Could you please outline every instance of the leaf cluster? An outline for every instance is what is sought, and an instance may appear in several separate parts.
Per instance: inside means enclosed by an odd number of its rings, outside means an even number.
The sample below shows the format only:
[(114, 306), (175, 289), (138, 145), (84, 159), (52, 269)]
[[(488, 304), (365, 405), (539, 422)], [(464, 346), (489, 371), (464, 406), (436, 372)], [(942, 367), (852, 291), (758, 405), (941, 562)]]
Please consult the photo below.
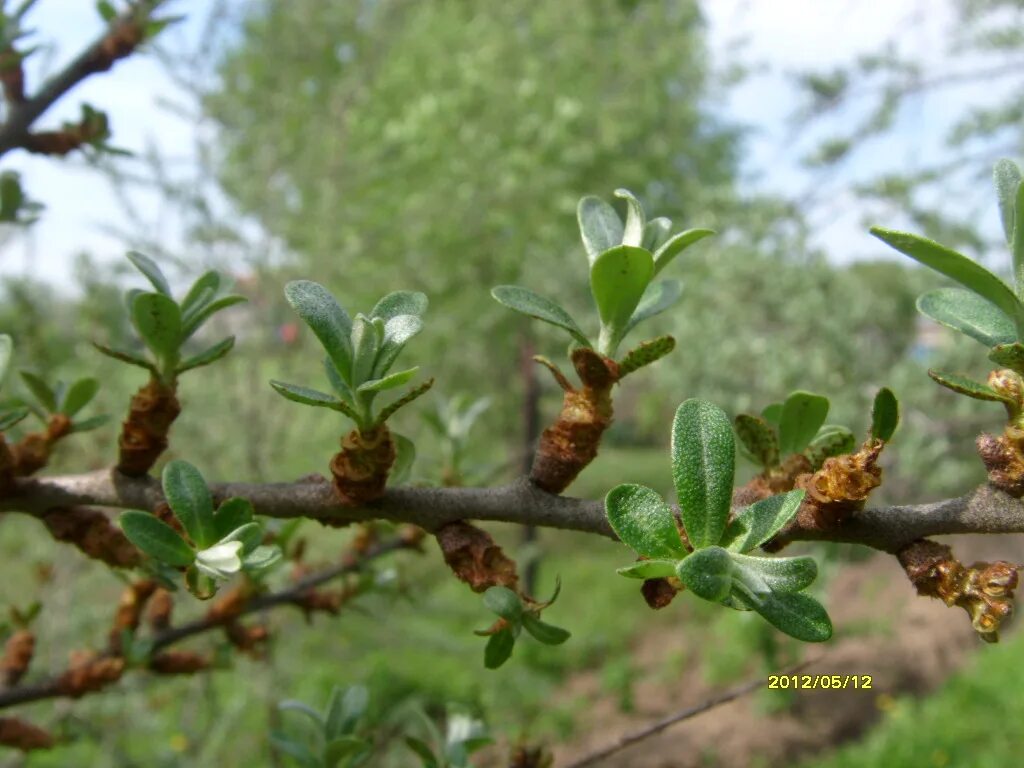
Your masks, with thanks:
[(473, 753), (492, 743), (493, 739), (488, 735), (483, 723), (466, 715), (449, 715), (446, 731), (443, 736), (431, 719), (421, 712), (421, 719), (429, 735), (430, 742), (411, 736), (405, 736), (405, 743), (420, 761), (421, 768), (472, 768), (469, 759)]
[(280, 730), (273, 731), (270, 736), (271, 745), (279, 752), (293, 759), (303, 768), (356, 768), (367, 763), (372, 754), (372, 743), (359, 734), (367, 711), (369, 695), (365, 686), (354, 685), (344, 689), (335, 686), (332, 690), (326, 709), (321, 712), (300, 701), (292, 700), (282, 701), (277, 707), (283, 712), (294, 712), (307, 716), (316, 730), (316, 744), (312, 747)]
[(72, 421), (69, 433), (85, 432), (99, 427), (109, 421), (109, 415), (103, 414), (80, 420), (74, 418), (94, 399), (99, 389), (99, 381), (91, 377), (83, 377), (69, 384), (58, 379), (52, 387), (40, 376), (28, 370), (18, 371), (32, 398), (19, 398), (15, 401), (23, 405), (44, 424), (48, 422), (50, 417), (57, 414), (63, 414)]
[(523, 629), (538, 641), (546, 645), (560, 645), (571, 637), (571, 633), (565, 629), (543, 622), (540, 617), (543, 610), (555, 602), (560, 592), (560, 582), (556, 582), (556, 589), (550, 599), (541, 603), (525, 602), (515, 591), (503, 586), (491, 586), (483, 595), (484, 605), (502, 620), (495, 629), (476, 631), (480, 635), (489, 636), (484, 655), (485, 668), (495, 669), (503, 665), (511, 656), (516, 641)]

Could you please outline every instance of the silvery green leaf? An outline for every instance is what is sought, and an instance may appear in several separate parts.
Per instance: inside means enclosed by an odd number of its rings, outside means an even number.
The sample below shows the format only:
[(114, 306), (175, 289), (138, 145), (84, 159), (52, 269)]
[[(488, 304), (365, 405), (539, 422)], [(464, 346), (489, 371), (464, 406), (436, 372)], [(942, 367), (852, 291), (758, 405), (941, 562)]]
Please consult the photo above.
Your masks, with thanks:
[(353, 353), (351, 342), (352, 321), (333, 296), (323, 285), (310, 281), (302, 280), (288, 283), (285, 287), (285, 296), (289, 303), (304, 322), (311, 328), (334, 363), (343, 380), (351, 384), (351, 361)]
[(897, 399), (890, 389), (882, 387), (876, 395), (873, 405), (871, 435), (875, 439), (889, 442), (898, 425), (899, 419), (899, 411)]
[(377, 392), (401, 386), (413, 378), (418, 371), (420, 367), (416, 367), (406, 370), (390, 374), (379, 379), (375, 379), (362, 383), (357, 389), (357, 393)]
[(958, 393), (975, 399), (1008, 403), (1012, 403), (1011, 399), (997, 392), (985, 384), (955, 373), (937, 371), (929, 368), (928, 375), (939, 384)]
[[(1022, 179), (1021, 171), (1013, 161), (1005, 158), (997, 161), (994, 167), (994, 180), (1002, 223), (1007, 243), (1013, 245), (1015, 223), (1020, 220), (1016, 213), (1018, 194)], [(1019, 270), (1015, 270), (1017, 277), (1018, 284), (1020, 284)]]
[(614, 191), (615, 196), (625, 200), (627, 204), (627, 219), (623, 231), (621, 244), (631, 246), (642, 247), (646, 222), (646, 218), (642, 206), (637, 198), (627, 189), (621, 188)]
[(511, 631), (506, 628), (490, 636), (485, 648), (485, 667), (488, 669), (495, 669), (503, 665), (511, 657), (515, 642), (515, 637)]
[(654, 266), (651, 254), (639, 247), (622, 245), (603, 252), (593, 263), (590, 274), (591, 290), (602, 322), (602, 354), (611, 356), (629, 326), (629, 322), (654, 274)]
[(140, 356), (130, 352), (109, 347), (92, 341), (93, 346), (103, 354), (118, 360), (124, 362), (143, 368), (152, 373), (156, 373), (156, 369), (153, 363)]
[(252, 504), (247, 499), (240, 497), (233, 497), (223, 501), (214, 513), (214, 523), (217, 536), (222, 539), (238, 529), (254, 521), (254, 512)]
[(388, 294), (377, 302), (370, 314), (371, 318), (382, 318), (386, 321), (401, 315), (423, 316), (428, 307), (428, 297), (421, 292), (397, 291)]
[(705, 238), (716, 234), (715, 230), (696, 228), (681, 232), (672, 237), (659, 248), (654, 254), (654, 275), (658, 274), (681, 252), (687, 248)]
[(918, 297), (916, 305), (920, 312), (935, 321), (960, 332), (990, 347), (1015, 342), (1016, 332), (1012, 319), (991, 303), (974, 292), (959, 288), (943, 288), (927, 292)]
[(779, 425), (779, 452), (783, 457), (804, 452), (826, 420), (829, 408), (829, 400), (822, 396), (803, 391), (795, 391), (789, 395), (783, 405)]
[(196, 308), (204, 305), (215, 296), (220, 286), (220, 274), (213, 270), (209, 270), (197, 278), (180, 304), (183, 316), (187, 315)]
[(120, 516), (120, 525), (127, 538), (140, 550), (149, 556), (175, 567), (183, 567), (191, 564), (195, 557), (191, 548), (173, 528), (149, 513), (129, 509)]
[(729, 596), (733, 586), (733, 572), (735, 567), (729, 552), (717, 546), (710, 546), (694, 552), (677, 563), (677, 575), (686, 587), (698, 597), (714, 602), (719, 602)]
[(102, 426), (110, 421), (111, 417), (106, 414), (101, 414), (87, 419), (74, 421), (69, 431), (70, 434), (87, 432)]
[(734, 419), (735, 430), (739, 440), (756, 464), (765, 468), (776, 466), (779, 462), (779, 446), (777, 432), (768, 421), (763, 418), (749, 414), (740, 414)]
[(281, 549), (277, 546), (273, 546), (261, 545), (256, 547), (249, 553), (242, 557), (242, 566), (244, 570), (254, 572), (266, 570), (274, 566), (284, 558)]
[[(353, 322), (352, 343), (353, 354), (352, 365), (352, 384), (357, 388), (368, 379), (371, 374), (383, 333), (383, 328), (378, 330), (373, 321), (361, 314), (357, 314)], [(380, 320), (381, 326), (384, 322)]]
[(605, 503), (606, 514), (612, 528), (621, 541), (642, 556), (657, 559), (678, 559), (686, 554), (671, 510), (658, 493), (642, 485), (624, 484), (612, 489), (606, 496)]
[(30, 412), (28, 408), (17, 408), (0, 413), (0, 433), (9, 429), (27, 417)]
[(235, 342), (235, 336), (230, 336), (205, 350), (183, 361), (176, 369), (176, 373), (180, 374), (193, 369), (213, 363), (227, 355), (233, 347)]
[(666, 578), (675, 576), (677, 560), (671, 559), (652, 559), (648, 560), (642, 560), (625, 567), (618, 568), (617, 573), (625, 577), (644, 580), (658, 578)]
[(622, 222), (612, 206), (600, 198), (593, 196), (585, 196), (578, 203), (577, 216), (581, 237), (591, 265), (604, 251), (622, 244), (624, 231)]
[(654, 254), (670, 237), (672, 223), (671, 220), (665, 217), (658, 217), (647, 222), (644, 228), (644, 235), (642, 247)]
[(6, 334), (0, 334), (0, 383), (6, 378), (7, 372), (13, 352), (13, 342), (10, 336)]
[(731, 556), (735, 567), (733, 578), (742, 582), (752, 594), (761, 595), (771, 592), (797, 592), (804, 589), (812, 583), (817, 576), (817, 567), (813, 558), (805, 556), (782, 558), (754, 557), (733, 552)]
[(389, 474), (388, 481), (389, 485), (399, 485), (408, 481), (416, 456), (415, 444), (408, 438), (392, 431), (392, 439), (395, 445), (396, 457)]
[(1006, 344), (1001, 344), (996, 346), (991, 349), (988, 355), (989, 360), (1002, 367), (1009, 368), (1020, 373), (1024, 372), (1024, 345), (1018, 342), (1014, 342)]
[(737, 588), (733, 590), (732, 597), (756, 611), (771, 624), (781, 631), (797, 639), (807, 642), (824, 642), (832, 636), (832, 624), (824, 607), (814, 599), (804, 593), (778, 593), (770, 592), (764, 595), (755, 595), (745, 591), (738, 581)]
[(183, 324), (182, 333), (184, 339), (188, 339), (214, 314), (237, 304), (247, 302), (247, 298), (240, 295), (229, 295), (220, 298), (206, 305), (190, 316)]
[[(260, 524), (253, 521), (244, 523), (231, 531), (217, 543), (224, 543), (232, 541), (238, 541), (242, 543), (241, 555), (245, 555), (256, 549), (262, 542), (264, 537), (264, 532)], [(219, 523), (222, 522), (215, 517), (215, 522)], [(218, 532), (221, 528), (217, 526)]]
[(748, 552), (760, 546), (771, 539), (796, 515), (805, 495), (805, 490), (800, 489), (759, 500), (740, 510), (727, 528), (722, 540), (722, 546), (733, 552)]
[(87, 377), (76, 380), (67, 391), (60, 404), (61, 412), (72, 418), (92, 401), (99, 389), (99, 382), (96, 378)]
[(546, 645), (558, 645), (563, 643), (571, 637), (571, 633), (569, 631), (559, 627), (548, 624), (540, 620), (535, 614), (527, 612), (522, 617), (523, 628), (531, 635), (540, 642)]
[(287, 399), (306, 405), (331, 408), (340, 412), (353, 419), (357, 419), (353, 408), (336, 397), (313, 389), (278, 381), (271, 380), (270, 384), (277, 392)]
[(168, 282), (159, 267), (152, 259), (145, 255), (135, 251), (129, 251), (127, 257), (138, 270), (146, 277), (156, 290), (159, 293), (170, 298), (171, 293)]
[(180, 311), (178, 305), (166, 295), (158, 293), (141, 293), (133, 301), (131, 315), (133, 323), (141, 338), (152, 351), (160, 358), (167, 358), (175, 355), (183, 339), (182, 334)]
[(483, 600), (485, 607), (502, 618), (514, 624), (519, 621), (523, 614), (523, 607), (522, 602), (518, 595), (509, 588), (502, 586), (493, 586), (484, 591)]
[(47, 413), (53, 413), (58, 411), (55, 393), (47, 383), (39, 376), (27, 370), (21, 370), (19, 373), (24, 383), (28, 388), (39, 403), (45, 408)]
[(510, 285), (496, 286), (491, 291), (493, 298), (505, 306), (518, 312), (562, 328), (570, 333), (573, 338), (585, 347), (591, 345), (573, 318), (558, 304), (525, 288)]
[(810, 463), (813, 469), (817, 470), (827, 458), (852, 452), (856, 446), (856, 437), (847, 427), (826, 424), (822, 426), (817, 434), (803, 453)]
[(682, 284), (677, 280), (665, 280), (649, 284), (645, 290), (625, 329), (623, 336), (639, 323), (663, 312), (676, 303), (681, 296)]

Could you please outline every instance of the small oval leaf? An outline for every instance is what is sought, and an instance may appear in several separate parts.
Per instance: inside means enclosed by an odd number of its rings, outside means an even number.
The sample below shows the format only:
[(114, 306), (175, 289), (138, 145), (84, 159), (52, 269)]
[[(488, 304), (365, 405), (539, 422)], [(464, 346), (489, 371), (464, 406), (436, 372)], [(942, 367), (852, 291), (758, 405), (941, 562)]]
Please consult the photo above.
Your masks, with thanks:
[(642, 485), (624, 484), (612, 489), (606, 496), (605, 507), (609, 523), (621, 541), (642, 556), (650, 558), (678, 559), (686, 554), (671, 510), (658, 493)]
[(734, 565), (729, 552), (717, 546), (712, 546), (694, 552), (677, 564), (677, 575), (686, 587), (698, 597), (714, 602), (718, 602), (728, 597), (732, 590)]

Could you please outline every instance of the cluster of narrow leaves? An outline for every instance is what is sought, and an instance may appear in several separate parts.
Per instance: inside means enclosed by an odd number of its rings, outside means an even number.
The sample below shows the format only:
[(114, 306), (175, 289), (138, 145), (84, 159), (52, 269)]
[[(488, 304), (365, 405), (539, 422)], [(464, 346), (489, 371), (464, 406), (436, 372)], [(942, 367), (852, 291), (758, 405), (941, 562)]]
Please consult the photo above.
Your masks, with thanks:
[[(959, 283), (961, 288), (942, 288), (922, 294), (917, 301), (919, 311), (937, 322), (960, 332), (990, 348), (989, 359), (998, 365), (1024, 374), (1024, 185), (1020, 168), (1010, 160), (1002, 159), (995, 164), (994, 178), (1003, 228), (1012, 256), (1013, 287), (970, 258), (923, 237), (876, 227), (871, 228), (872, 234), (899, 251)], [(959, 393), (981, 400), (1006, 401), (1003, 396), (986, 384), (961, 375), (929, 370), (929, 375), (939, 383)]]
[(489, 636), (484, 655), (485, 666), (489, 669), (495, 669), (503, 665), (511, 656), (516, 642), (523, 629), (538, 641), (546, 645), (560, 645), (571, 637), (570, 631), (543, 622), (540, 617), (542, 611), (556, 601), (560, 591), (560, 582), (556, 582), (556, 589), (550, 599), (541, 603), (526, 603), (515, 591), (503, 586), (491, 586), (483, 595), (484, 605), (499, 617), (499, 621), (490, 629), (477, 631), (478, 635)]
[(420, 762), (421, 768), (472, 768), (469, 758), (475, 752), (492, 743), (493, 739), (489, 736), (483, 723), (466, 715), (449, 715), (445, 732), (443, 736), (432, 720), (421, 712), (421, 719), (429, 735), (430, 742), (411, 736), (405, 736), (405, 743), (416, 755)]
[[(637, 324), (666, 310), (677, 301), (681, 293), (681, 284), (676, 280), (653, 280), (683, 250), (715, 232), (708, 229), (690, 229), (672, 235), (672, 221), (663, 216), (647, 221), (642, 205), (630, 191), (620, 188), (614, 194), (627, 202), (627, 217), (624, 224), (612, 205), (592, 195), (582, 198), (578, 206), (579, 229), (589, 262), (591, 291), (600, 319), (600, 328), (596, 348), (603, 355), (613, 358), (621, 341)], [(505, 285), (492, 288), (493, 298), (511, 309), (559, 327), (568, 332), (575, 343), (587, 347), (595, 346), (568, 312), (554, 301), (523, 287)]]
[(391, 373), (391, 368), (409, 340), (423, 329), (422, 317), (429, 303), (423, 293), (403, 291), (393, 292), (380, 299), (369, 315), (358, 313), (353, 320), (324, 286), (311, 281), (292, 281), (285, 286), (285, 295), (290, 305), (316, 335), (327, 354), (324, 364), (334, 394), (278, 381), (270, 382), (274, 389), (287, 399), (307, 405), (333, 409), (351, 418), (361, 432), (369, 432), (381, 425), (397, 410), (426, 392), (432, 384), (431, 380), (412, 388), (402, 397), (375, 412), (374, 401), (379, 393), (402, 386), (416, 375), (418, 367)]
[(277, 705), (282, 712), (295, 712), (305, 715), (313, 724), (316, 734), (313, 747), (279, 730), (271, 732), (270, 739), (273, 747), (282, 754), (292, 758), (301, 768), (356, 768), (367, 763), (372, 753), (372, 743), (359, 734), (361, 722), (367, 710), (369, 694), (365, 687), (356, 685), (344, 689), (334, 686), (326, 709), (321, 712), (300, 701), (286, 700)]
[(434, 408), (427, 409), (420, 415), (436, 439), (435, 443), (441, 455), (442, 465), (442, 480), (445, 484), (458, 485), (482, 478), (494, 470), (493, 465), (469, 461), (469, 438), (471, 430), (480, 418), (490, 407), (491, 399), (487, 396), (470, 401), (465, 394), (458, 394), (448, 398), (436, 398)]
[(105, 424), (109, 419), (109, 415), (103, 414), (80, 420), (75, 420), (76, 416), (93, 400), (99, 389), (99, 383), (95, 378), (89, 377), (80, 378), (70, 384), (57, 380), (52, 387), (41, 377), (27, 370), (20, 370), (20, 377), (32, 395), (32, 399), (19, 398), (18, 402), (22, 404), (45, 425), (53, 415), (62, 414), (72, 421), (68, 433), (89, 431)]
[(683, 541), (672, 510), (657, 492), (642, 485), (624, 484), (611, 490), (605, 500), (607, 518), (618, 537), (643, 559), (618, 571), (622, 575), (637, 579), (676, 578), (697, 597), (739, 610), (754, 610), (776, 628), (800, 640), (814, 642), (826, 641), (832, 634), (832, 624), (823, 606), (802, 591), (816, 579), (817, 566), (811, 557), (769, 558), (747, 554), (772, 538), (796, 514), (804, 495), (802, 489), (764, 499), (742, 509), (730, 523), (730, 512), (735, 466), (735, 446), (731, 424), (723, 411), (707, 401), (689, 399), (680, 405), (674, 417), (671, 450), (673, 479), (688, 545)]
[(158, 380), (168, 385), (173, 383), (179, 375), (189, 370), (212, 363), (226, 355), (234, 345), (235, 339), (232, 335), (193, 355), (183, 356), (183, 347), (209, 318), (219, 311), (247, 300), (241, 295), (217, 296), (221, 286), (220, 275), (215, 271), (207, 271), (196, 280), (180, 302), (173, 299), (167, 279), (154, 261), (141, 253), (129, 252), (128, 258), (150, 283), (153, 291), (133, 289), (126, 292), (126, 301), (132, 324), (150, 355), (142, 356), (132, 351), (112, 348), (98, 343), (93, 343), (99, 351), (118, 360), (144, 368)]
[[(819, 469), (827, 458), (851, 452), (857, 443), (854, 433), (844, 426), (825, 423), (830, 407), (829, 401), (826, 397), (803, 391), (794, 391), (784, 402), (770, 404), (758, 415), (741, 413), (734, 420), (735, 432), (740, 441), (741, 452), (750, 460), (768, 472), (779, 466), (790, 456), (799, 455), (805, 457), (813, 470)], [(876, 394), (871, 431), (871, 438), (888, 442), (897, 426), (897, 406), (895, 397), (889, 388), (883, 388)]]
[(158, 573), (167, 569), (184, 569), (186, 586), (190, 592), (201, 599), (208, 599), (216, 593), (218, 582), (226, 581), (239, 572), (257, 574), (270, 568), (279, 562), (282, 556), (279, 547), (263, 545), (264, 533), (262, 525), (255, 520), (253, 507), (247, 499), (235, 497), (226, 500), (215, 510), (207, 484), (197, 469), (186, 461), (176, 460), (167, 464), (162, 475), (162, 486), (167, 503), (184, 532), (184, 536), (167, 523), (149, 512), (129, 510), (121, 514), (120, 523), (126, 536), (136, 547), (155, 561)]
[[(29, 409), (16, 401), (6, 400), (0, 403), (0, 432), (7, 430), (21, 421), (28, 415)], [(0, 334), (0, 385), (5, 380), (10, 364), (13, 353), (13, 343), (11, 337), (5, 334)]]

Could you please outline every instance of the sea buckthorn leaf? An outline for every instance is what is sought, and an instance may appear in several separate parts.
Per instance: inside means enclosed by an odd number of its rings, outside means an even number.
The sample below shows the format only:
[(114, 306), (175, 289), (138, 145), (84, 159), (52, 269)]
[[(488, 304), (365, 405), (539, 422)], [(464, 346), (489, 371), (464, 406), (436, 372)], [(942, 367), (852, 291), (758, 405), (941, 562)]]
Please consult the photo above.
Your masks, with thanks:
[(92, 341), (93, 346), (100, 352), (105, 355), (123, 362), (141, 367), (155, 374), (156, 369), (153, 363), (138, 355), (127, 351), (109, 347)]
[(972, 291), (959, 288), (943, 288), (927, 292), (918, 297), (916, 305), (920, 312), (935, 321), (960, 332), (990, 347), (1013, 342), (1018, 337), (1012, 319), (993, 304)]
[(371, 318), (381, 318), (386, 321), (402, 315), (421, 316), (426, 312), (429, 302), (427, 296), (420, 292), (396, 291), (386, 295), (377, 302), (370, 314)]
[(246, 297), (239, 295), (229, 295), (220, 298), (202, 307), (183, 322), (182, 333), (184, 339), (188, 339), (213, 315), (234, 305), (249, 301)]
[(531, 635), (540, 642), (547, 645), (558, 645), (563, 643), (571, 637), (571, 633), (565, 629), (545, 623), (532, 613), (524, 613), (522, 617), (523, 628)]
[(359, 313), (353, 321), (352, 344), (353, 349), (352, 368), (352, 385), (357, 387), (369, 378), (384, 335), (384, 321), (380, 319), (372, 320)]
[(72, 418), (92, 401), (99, 389), (99, 383), (96, 378), (86, 377), (75, 381), (67, 391), (59, 404), (61, 412)]
[(503, 665), (511, 656), (516, 641), (512, 631), (506, 628), (490, 636), (485, 648), (485, 667), (489, 669), (496, 669)]
[(650, 253), (639, 247), (622, 245), (605, 251), (593, 263), (590, 275), (591, 289), (602, 324), (611, 340), (609, 347), (600, 351), (609, 356), (614, 353), (614, 348), (629, 327), (629, 322), (654, 274), (653, 260)]
[(961, 254), (926, 238), (911, 234), (872, 226), (870, 231), (876, 237), (897, 250), (954, 280), (993, 304), (1014, 321), (1018, 340), (1024, 327), (1024, 308), (1012, 289), (999, 278), (976, 262)]
[(340, 306), (332, 294), (323, 286), (311, 281), (302, 280), (289, 282), (284, 289), (286, 299), (303, 321), (312, 329), (345, 382), (351, 384), (351, 361), (353, 353), (351, 339), (353, 327), (350, 317)]
[(768, 421), (763, 418), (749, 414), (739, 414), (734, 421), (735, 430), (740, 442), (757, 464), (765, 468), (776, 466), (779, 462), (779, 443), (776, 431)]
[(784, 457), (789, 455), (803, 452), (814, 438), (825, 421), (829, 408), (828, 398), (803, 391), (796, 391), (789, 395), (783, 405), (779, 425), (779, 454)]
[(324, 747), (324, 765), (332, 767), (346, 765), (356, 765), (354, 762), (345, 763), (341, 762), (353, 758), (363, 752), (368, 753), (371, 746), (366, 740), (355, 736), (342, 736), (329, 740)]
[(874, 439), (885, 441), (889, 441), (897, 428), (899, 420), (899, 412), (898, 401), (890, 389), (882, 387), (876, 395), (873, 405), (871, 434)]
[(795, 516), (806, 493), (802, 490), (794, 490), (789, 492), (759, 500), (740, 510), (728, 527), (722, 539), (722, 546), (733, 552), (745, 553), (755, 549), (771, 539)]
[(414, 442), (403, 435), (393, 432), (391, 436), (395, 445), (396, 457), (389, 474), (387, 482), (391, 485), (399, 485), (408, 482), (416, 456), (416, 450)]
[(805, 642), (824, 642), (832, 636), (832, 623), (824, 607), (811, 597), (803, 593), (778, 593), (770, 592), (764, 595), (755, 595), (745, 591), (739, 582), (732, 594), (733, 598), (746, 605), (757, 612), (771, 624), (784, 633)]
[(644, 580), (658, 578), (666, 578), (676, 576), (677, 559), (651, 559), (637, 562), (617, 569), (617, 573), (625, 577)]
[(600, 198), (593, 196), (585, 196), (578, 202), (577, 217), (581, 236), (591, 266), (603, 252), (622, 244), (624, 231), (623, 223), (612, 206)]
[(514, 591), (504, 586), (492, 586), (485, 591), (483, 597), (484, 605), (492, 612), (514, 624), (522, 618), (523, 614), (522, 601)]
[(612, 528), (621, 541), (643, 557), (662, 559), (678, 559), (686, 554), (671, 510), (658, 493), (642, 485), (624, 484), (612, 489), (605, 498), (606, 515)]
[(654, 253), (654, 275), (658, 274), (680, 253), (687, 248), (705, 238), (717, 234), (713, 229), (695, 228), (684, 231), (673, 236)]
[(163, 470), (162, 479), (163, 490), (168, 504), (194, 543), (201, 549), (209, 548), (218, 541), (217, 529), (214, 518), (212, 500), (207, 484), (199, 472), (194, 466), (183, 460), (176, 460), (168, 463)]
[(647, 222), (644, 228), (644, 234), (642, 247), (654, 254), (670, 237), (672, 224), (671, 220), (665, 217), (657, 217)]
[(22, 407), (10, 410), (0, 414), (0, 433), (9, 429), (27, 417), (30, 411), (27, 407)]
[(341, 377), (330, 357), (324, 357), (324, 369), (329, 382), (339, 397), (351, 405), (354, 401), (353, 393), (350, 387)]
[(13, 342), (10, 336), (6, 334), (0, 334), (0, 382), (6, 377), (7, 372), (13, 352)]
[(264, 531), (259, 523), (252, 521), (243, 524), (230, 532), (217, 542), (224, 543), (231, 541), (238, 541), (242, 543), (241, 553), (247, 554), (253, 551), (262, 543), (264, 536)]
[(123, 512), (120, 518), (120, 525), (126, 536), (137, 548), (149, 556), (171, 566), (182, 567), (190, 565), (195, 559), (195, 553), (176, 531), (168, 525), (149, 513), (133, 510)]
[(639, 323), (663, 312), (675, 304), (681, 296), (682, 290), (682, 284), (677, 280), (666, 280), (648, 284), (636, 308), (632, 314), (623, 333), (623, 337)]
[(152, 259), (145, 255), (135, 251), (129, 251), (127, 257), (131, 262), (147, 279), (152, 285), (157, 292), (170, 298), (171, 294), (168, 282), (166, 278), (158, 266)]
[(247, 499), (240, 497), (233, 497), (223, 501), (214, 513), (214, 523), (218, 540), (222, 539), (238, 529), (254, 521), (254, 512), (252, 504)]
[(991, 349), (988, 356), (990, 360), (1001, 366), (1013, 369), (1018, 372), (1024, 373), (1024, 345), (1018, 342), (999, 345)]
[(390, 374), (381, 378), (367, 381), (357, 387), (357, 392), (361, 393), (372, 392), (378, 392), (401, 386), (411, 380), (419, 370), (419, 366), (406, 370)]
[(372, 377), (381, 378), (388, 372), (408, 341), (422, 330), (423, 324), (418, 316), (410, 315), (398, 315), (386, 321), (384, 329), (384, 339), (373, 366)]
[(671, 450), (673, 479), (685, 529), (691, 545), (697, 550), (718, 544), (724, 532), (729, 514), (734, 479), (735, 443), (731, 425), (723, 410), (704, 400), (689, 399), (679, 406), (674, 417)]
[(133, 323), (141, 338), (158, 358), (168, 358), (176, 354), (183, 339), (179, 306), (168, 296), (158, 293), (143, 293), (136, 296), (132, 304), (131, 314)]
[(1024, 184), (1018, 184), (1015, 197), (1014, 232), (1011, 248), (1013, 258), (1015, 282), (1019, 293), (1024, 292)]
[(826, 424), (822, 426), (817, 434), (803, 453), (815, 470), (820, 468), (826, 458), (852, 452), (856, 446), (856, 438), (852, 431), (843, 426)]
[(734, 564), (729, 552), (717, 546), (712, 546), (696, 551), (677, 563), (677, 576), (689, 590), (702, 599), (718, 602), (726, 598), (733, 588), (733, 578)]
[(205, 350), (183, 361), (176, 369), (176, 373), (180, 374), (193, 369), (213, 363), (227, 355), (233, 348), (235, 341), (235, 336), (230, 336)]
[(19, 373), (24, 383), (39, 403), (45, 408), (47, 413), (54, 413), (58, 411), (56, 396), (52, 388), (39, 376), (27, 370), (21, 370)]
[(437, 760), (430, 747), (424, 741), (412, 736), (405, 736), (404, 741), (408, 748), (414, 752), (421, 761), (421, 768), (440, 768)]
[(646, 218), (642, 206), (637, 198), (627, 189), (621, 188), (614, 191), (615, 196), (626, 201), (627, 205), (627, 217), (623, 231), (621, 244), (631, 246), (642, 247), (644, 238), (644, 231), (646, 223)]
[(337, 738), (353, 732), (360, 718), (366, 713), (369, 702), (369, 691), (364, 685), (352, 685), (343, 691), (338, 687), (332, 693), (332, 697), (328, 708), (326, 734), (331, 738)]
[(761, 413), (761, 417), (778, 428), (780, 422), (783, 408), (783, 403), (773, 403), (764, 408)]
[(513, 310), (559, 327), (569, 332), (572, 337), (581, 344), (589, 347), (590, 343), (575, 321), (560, 305), (549, 299), (520, 286), (505, 285), (492, 288), (491, 294), (496, 301)]
[(754, 595), (761, 595), (770, 592), (797, 592), (804, 589), (812, 583), (818, 575), (817, 566), (813, 558), (806, 556), (782, 558), (754, 557), (737, 553), (731, 553), (735, 568), (734, 579), (741, 581)]
[[(1013, 245), (1016, 222), (1022, 220), (1017, 212), (1018, 194), (1022, 179), (1021, 171), (1015, 163), (1008, 159), (1001, 159), (996, 162), (993, 175), (1004, 233), (1008, 244)], [(1019, 286), (1021, 282), (1019, 270), (1015, 270)]]
[(275, 390), (285, 398), (302, 404), (319, 407), (325, 407), (340, 411), (349, 416), (351, 409), (338, 398), (332, 395), (309, 388), (273, 380), (269, 383)]
[(247, 571), (252, 572), (256, 572), (266, 570), (278, 564), (283, 558), (283, 554), (280, 548), (276, 546), (261, 545), (256, 547), (250, 552), (242, 556), (242, 568)]
[(986, 384), (976, 381), (963, 375), (929, 369), (927, 374), (939, 384), (953, 391), (975, 399), (1008, 403), (1012, 403), (1011, 399), (995, 391)]
[(101, 426), (110, 421), (111, 417), (106, 414), (101, 414), (82, 420), (75, 420), (69, 430), (69, 434), (88, 432)]
[(213, 270), (209, 270), (197, 278), (180, 304), (183, 317), (187, 317), (190, 313), (203, 306), (215, 296), (220, 286), (220, 274)]

